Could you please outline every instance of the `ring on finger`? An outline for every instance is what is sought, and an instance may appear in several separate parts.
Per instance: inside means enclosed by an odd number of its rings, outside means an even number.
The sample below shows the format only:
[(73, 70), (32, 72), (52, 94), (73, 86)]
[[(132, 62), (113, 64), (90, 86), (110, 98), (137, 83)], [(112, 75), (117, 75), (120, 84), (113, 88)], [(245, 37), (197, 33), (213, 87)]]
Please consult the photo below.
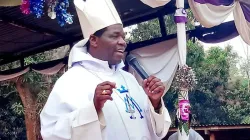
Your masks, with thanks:
[(104, 95), (108, 94), (107, 93), (106, 89), (105, 91), (104, 89), (101, 94)]

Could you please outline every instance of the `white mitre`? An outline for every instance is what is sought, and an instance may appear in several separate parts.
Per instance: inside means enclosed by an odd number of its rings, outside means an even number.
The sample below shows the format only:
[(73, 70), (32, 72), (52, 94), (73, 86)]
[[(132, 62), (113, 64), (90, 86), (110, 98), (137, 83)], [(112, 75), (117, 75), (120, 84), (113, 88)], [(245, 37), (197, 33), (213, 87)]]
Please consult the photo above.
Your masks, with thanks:
[(84, 38), (84, 39), (75, 44), (71, 50), (69, 55), (68, 66), (70, 68), (74, 62), (77, 62), (82, 60), (82, 53), (86, 53), (86, 47), (84, 47), (88, 41), (90, 35), (94, 34), (97, 31), (111, 25), (118, 24), (122, 24), (122, 22), (116, 9), (114, 5), (111, 0), (74, 0), (74, 2), (76, 9), (81, 28)]

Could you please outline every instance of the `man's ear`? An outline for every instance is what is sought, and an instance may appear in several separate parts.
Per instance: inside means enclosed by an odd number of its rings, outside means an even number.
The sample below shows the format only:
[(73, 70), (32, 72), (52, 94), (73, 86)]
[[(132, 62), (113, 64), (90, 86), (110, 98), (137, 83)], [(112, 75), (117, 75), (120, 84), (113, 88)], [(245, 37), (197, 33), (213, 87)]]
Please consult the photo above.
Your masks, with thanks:
[(97, 48), (98, 37), (94, 36), (95, 35), (90, 35), (89, 42), (90, 42), (90, 46), (96, 48)]

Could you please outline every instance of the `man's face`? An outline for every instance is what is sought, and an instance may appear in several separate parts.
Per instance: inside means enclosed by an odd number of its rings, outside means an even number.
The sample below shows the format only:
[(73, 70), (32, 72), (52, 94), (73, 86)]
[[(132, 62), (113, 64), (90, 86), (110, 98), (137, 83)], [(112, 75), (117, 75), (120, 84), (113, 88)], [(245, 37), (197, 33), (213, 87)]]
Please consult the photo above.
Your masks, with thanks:
[(123, 26), (120, 24), (115, 24), (115, 25), (108, 26), (106, 30), (99, 39), (98, 38), (97, 44), (99, 51), (100, 55), (104, 55), (101, 57), (105, 59), (105, 61), (108, 61), (110, 65), (114, 65), (120, 63), (124, 55), (124, 52), (127, 46), (125, 40), (125, 34), (123, 30)]

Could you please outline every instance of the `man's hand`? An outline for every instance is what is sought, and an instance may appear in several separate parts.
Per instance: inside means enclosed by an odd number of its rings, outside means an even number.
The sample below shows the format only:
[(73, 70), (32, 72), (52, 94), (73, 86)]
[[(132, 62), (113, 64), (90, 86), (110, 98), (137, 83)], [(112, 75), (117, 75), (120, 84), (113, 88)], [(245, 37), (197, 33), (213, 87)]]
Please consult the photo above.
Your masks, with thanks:
[(150, 76), (150, 77), (144, 80), (143, 83), (143, 88), (146, 93), (148, 96), (154, 108), (157, 109), (161, 102), (161, 98), (163, 95), (165, 88), (165, 87), (159, 78), (158, 78), (154, 76)]
[(112, 102), (113, 98), (111, 97), (112, 91), (112, 89), (116, 87), (116, 84), (108, 81), (98, 84), (95, 90), (94, 101), (94, 105), (96, 109), (97, 112), (101, 111), (104, 105), (104, 104), (107, 100), (111, 100)]

